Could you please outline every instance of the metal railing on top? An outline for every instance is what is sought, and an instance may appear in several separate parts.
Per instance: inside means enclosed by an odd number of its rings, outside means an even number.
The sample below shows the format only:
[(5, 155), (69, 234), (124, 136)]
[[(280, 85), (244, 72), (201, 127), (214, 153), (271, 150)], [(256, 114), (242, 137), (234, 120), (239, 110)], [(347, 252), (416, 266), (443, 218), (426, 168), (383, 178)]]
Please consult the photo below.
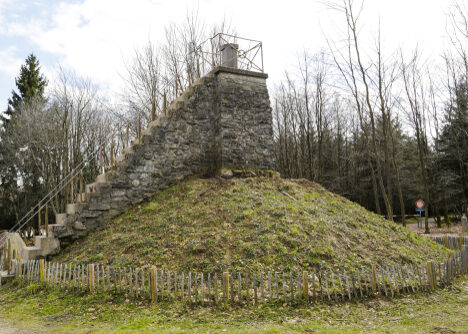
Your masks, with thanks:
[[(195, 64), (199, 78), (204, 75), (216, 67), (236, 60), (238, 69), (264, 73), (263, 54), (263, 47), (261, 41), (254, 40), (231, 35), (222, 33), (219, 33), (206, 40), (192, 50), (192, 62)], [(229, 46), (235, 53), (229, 58), (223, 59), (223, 55), (222, 48)]]

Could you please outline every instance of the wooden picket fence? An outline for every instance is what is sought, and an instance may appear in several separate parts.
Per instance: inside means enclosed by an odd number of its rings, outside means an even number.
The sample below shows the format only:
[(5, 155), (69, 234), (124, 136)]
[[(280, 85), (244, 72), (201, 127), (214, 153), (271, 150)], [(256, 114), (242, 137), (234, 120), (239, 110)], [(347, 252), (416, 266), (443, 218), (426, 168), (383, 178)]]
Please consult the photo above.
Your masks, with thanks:
[(450, 236), (446, 235), (444, 236), (436, 236), (438, 237), (432, 236), (430, 237), (432, 240), (440, 244), (445, 246), (447, 248), (455, 250), (462, 250), (466, 247), (468, 247), (468, 236)]
[(430, 262), (419, 265), (408, 264), (396, 266), (374, 266), (351, 271), (341, 270), (316, 270), (312, 272), (270, 272), (257, 274), (241, 272), (208, 273), (192, 272), (173, 272), (154, 267), (144, 268), (121, 268), (95, 264), (80, 265), (51, 262), (43, 260), (32, 260), (22, 263), (20, 258), (13, 260), (13, 266), (16, 277), (29, 281), (41, 281), (55, 288), (65, 289), (72, 292), (112, 291), (134, 297), (153, 301), (176, 300), (206, 304), (211, 303), (225, 303), (256, 304), (268, 302), (306, 303), (319, 302), (336, 302), (378, 295), (392, 297), (398, 294), (420, 291), (428, 291), (448, 285), (456, 276), (468, 273), (468, 248), (450, 253), (448, 260), (437, 264)]

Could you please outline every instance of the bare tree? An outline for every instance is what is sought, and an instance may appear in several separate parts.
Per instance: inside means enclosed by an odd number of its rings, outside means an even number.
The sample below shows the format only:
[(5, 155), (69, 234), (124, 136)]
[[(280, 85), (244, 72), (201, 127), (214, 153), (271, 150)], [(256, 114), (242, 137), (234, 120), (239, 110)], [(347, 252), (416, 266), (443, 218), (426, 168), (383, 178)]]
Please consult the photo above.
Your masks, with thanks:
[(415, 135), (417, 140), (419, 160), (424, 188), (425, 202), (425, 233), (430, 233), (428, 221), (429, 216), (430, 202), (429, 179), (427, 167), (427, 161), (429, 157), (429, 150), (428, 146), (426, 125), (427, 119), (427, 108), (424, 83), (419, 66), (419, 54), (417, 48), (410, 61), (406, 63), (402, 55), (401, 68), (402, 74), (409, 110), (408, 117), (414, 128)]

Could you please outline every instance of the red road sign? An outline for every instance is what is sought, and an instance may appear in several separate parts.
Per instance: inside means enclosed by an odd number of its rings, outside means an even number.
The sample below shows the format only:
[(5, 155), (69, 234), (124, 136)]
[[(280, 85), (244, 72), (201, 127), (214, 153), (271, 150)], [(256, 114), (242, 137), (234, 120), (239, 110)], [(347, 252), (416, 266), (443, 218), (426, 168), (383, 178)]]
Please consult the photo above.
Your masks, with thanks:
[(423, 209), (425, 205), (424, 201), (421, 199), (420, 199), (416, 201), (416, 208), (421, 209)]

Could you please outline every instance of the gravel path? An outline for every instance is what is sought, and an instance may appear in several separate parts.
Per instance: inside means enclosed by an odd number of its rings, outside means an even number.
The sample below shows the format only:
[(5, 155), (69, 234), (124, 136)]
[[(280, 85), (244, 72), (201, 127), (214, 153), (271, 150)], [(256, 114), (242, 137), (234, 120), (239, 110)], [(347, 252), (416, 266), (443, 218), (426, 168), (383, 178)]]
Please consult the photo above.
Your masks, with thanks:
[[(452, 225), (448, 228), (444, 225), (438, 229), (434, 219), (430, 218), (429, 220), (430, 236), (435, 236), (454, 235), (452, 236), (462, 235), (462, 228), (460, 223)], [(422, 219), (421, 229), (418, 227), (416, 222), (407, 224), (407, 228), (419, 234), (427, 236), (423, 233), (425, 232), (424, 225), (424, 219)]]

